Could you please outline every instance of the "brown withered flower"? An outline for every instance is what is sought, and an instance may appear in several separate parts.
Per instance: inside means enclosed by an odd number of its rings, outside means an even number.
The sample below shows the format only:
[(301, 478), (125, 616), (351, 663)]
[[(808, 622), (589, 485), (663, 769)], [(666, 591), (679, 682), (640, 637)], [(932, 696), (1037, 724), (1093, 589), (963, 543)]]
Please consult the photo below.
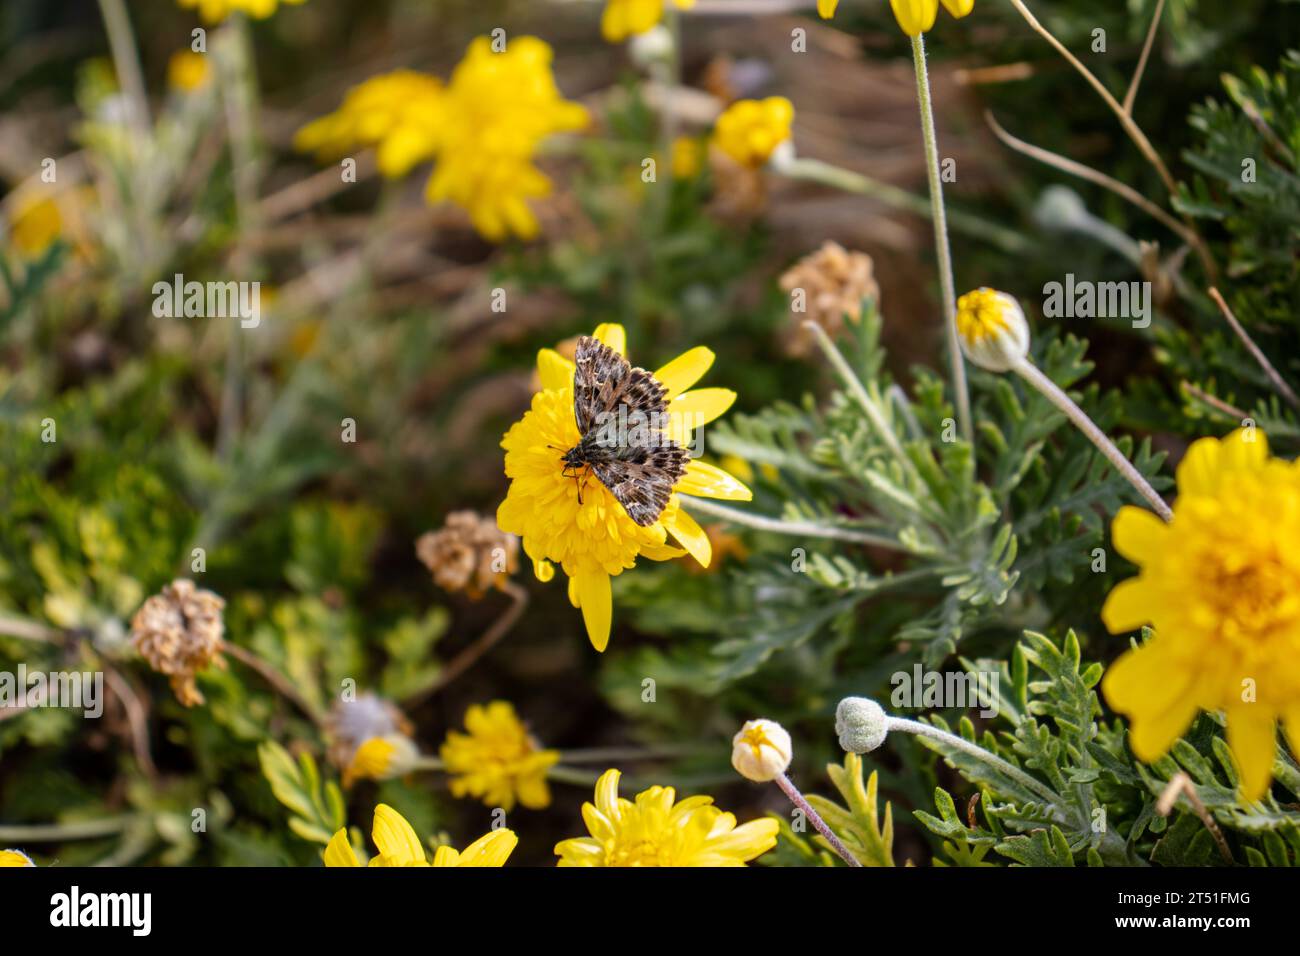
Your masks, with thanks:
[(836, 242), (828, 240), (819, 249), (803, 258), (782, 275), (779, 281), (780, 288), (789, 294), (802, 289), (802, 314), (796, 313), (799, 322), (784, 335), (784, 345), (790, 355), (800, 357), (809, 353), (812, 342), (802, 324), (804, 319), (812, 319), (833, 337), (841, 331), (846, 317), (855, 324), (861, 319), (863, 298), (879, 298), (879, 287), (874, 277), (873, 260), (865, 253), (847, 250)]
[(195, 674), (212, 665), (224, 668), (223, 616), (224, 600), (212, 592), (196, 588), (194, 582), (186, 579), (176, 579), (159, 593), (148, 598), (134, 616), (131, 623), (131, 639), (136, 649), (155, 671), (167, 675), (178, 700), (186, 707), (204, 703), (204, 698), (195, 683)]
[(435, 583), (449, 592), (463, 592), (476, 601), (492, 588), (502, 588), (518, 567), (518, 539), (499, 530), (494, 519), (482, 516), (472, 511), (464, 510), (448, 514), (443, 529), (423, 534), (416, 542), (417, 555), (431, 572)]

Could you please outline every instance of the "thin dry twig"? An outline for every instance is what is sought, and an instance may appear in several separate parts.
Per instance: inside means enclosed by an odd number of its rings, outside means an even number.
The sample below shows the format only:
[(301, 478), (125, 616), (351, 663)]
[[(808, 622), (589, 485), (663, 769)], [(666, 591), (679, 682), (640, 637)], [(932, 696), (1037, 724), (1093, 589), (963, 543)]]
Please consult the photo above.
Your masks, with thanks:
[(1215, 409), (1239, 420), (1249, 417), (1246, 412), (1208, 393), (1187, 381), (1182, 381), (1181, 388), (1187, 393)]
[(1208, 292), (1234, 331), (1260, 366), (1274, 387), (1293, 408), (1300, 410), (1300, 400), (1294, 391), (1282, 378), (1276, 369), (1240, 323), (1217, 288), (1211, 287)]
[(1073, 160), (1029, 143), (1014, 136), (998, 123), (991, 111), (985, 110), (985, 118), (993, 133), (1008, 147), (1052, 167), (1105, 188), (1159, 221), (1190, 245), (1197, 246), (1201, 240), (1197, 234), (1165, 210), (1145, 197), (1128, 185), (1106, 174)]
[(319, 727), (324, 727), (323, 717), (311, 703), (304, 698), (287, 678), (267, 662), (246, 647), (226, 642), (222, 646), (222, 653), (231, 656), (256, 672), (280, 694), (293, 703)]
[(506, 609), (480, 637), (454, 657), (443, 669), (437, 681), (430, 687), (407, 699), (403, 704), (408, 709), (442, 690), (463, 674), (506, 636), (522, 615), (528, 603), (528, 593), (524, 588), (512, 581), (506, 581), (501, 588), (511, 599), (511, 603)]
[(1213, 838), (1224, 861), (1230, 865), (1236, 864), (1222, 831), (1201, 800), (1189, 776), (1184, 771), (1179, 771), (1172, 777), (1157, 801), (1155, 809), (1163, 817), (1169, 817), (1180, 795), (1186, 796), (1194, 811)]
[(1141, 55), (1122, 105), (1125, 113), (1131, 115), (1135, 99), (1144, 74), (1162, 16), (1165, 0), (1157, 0), (1157, 5), (1145, 41)]
[(125, 677), (113, 666), (104, 661), (103, 666), (106, 681), (109, 687), (120, 700), (125, 711), (131, 736), (133, 749), (137, 763), (144, 774), (151, 779), (156, 779), (159, 774), (151, 753), (146, 715), (146, 708), (135, 691)]

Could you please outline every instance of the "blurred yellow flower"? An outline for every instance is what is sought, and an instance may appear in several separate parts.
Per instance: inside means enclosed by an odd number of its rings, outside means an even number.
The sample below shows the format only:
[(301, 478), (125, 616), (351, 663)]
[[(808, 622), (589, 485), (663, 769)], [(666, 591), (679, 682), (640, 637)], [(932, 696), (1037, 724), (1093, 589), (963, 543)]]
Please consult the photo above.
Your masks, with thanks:
[(409, 70), (398, 70), (370, 78), (347, 92), (339, 109), (309, 123), (298, 131), (294, 139), (295, 150), (315, 153), (324, 161), (335, 160), (360, 147), (376, 147), (377, 165), (382, 175), (391, 178), (401, 177), (417, 165), (435, 157), (437, 150), (445, 92), (442, 82), (434, 77)]
[(358, 779), (386, 780), (404, 775), (413, 769), (419, 757), (418, 747), (407, 737), (397, 733), (379, 737), (369, 738), (358, 746), (343, 774), (343, 785), (349, 786)]
[(35, 867), (35, 863), (21, 851), (10, 849), (0, 851), (0, 868), (16, 868)]
[(527, 240), (537, 235), (540, 227), (526, 200), (549, 194), (551, 181), (532, 163), (538, 146), (548, 135), (585, 128), (590, 117), (581, 105), (565, 100), (556, 85), (551, 68), (553, 53), (549, 45), (537, 38), (528, 36), (511, 39), (503, 52), (495, 52), (488, 37), (476, 38), (452, 74), (446, 94), (437, 164), (425, 193), (429, 203), (450, 199), (468, 212), (476, 229), (488, 240), (500, 241), (512, 234)]
[(1277, 722), (1282, 721), (1293, 748), (1300, 748), (1300, 550), (1300, 464), (1271, 458), (1264, 433), (1251, 429), (1238, 430), (1224, 439), (1205, 438), (1193, 443), (1177, 470), (1177, 492), (1173, 518), (1168, 524), (1149, 512), (1129, 505), (1120, 509), (1111, 528), (1115, 549), (1140, 567), (1140, 573), (1111, 590), (1101, 614), (1112, 634), (1151, 625), (1156, 633), (1144, 646), (1127, 652), (1108, 669), (1101, 685), (1111, 708), (1130, 717), (1132, 752), (1145, 763), (1161, 758), (1187, 729), (1199, 710), (1224, 712), (1227, 723), (1227, 739), (1240, 771), (1242, 798), (1256, 800), (1267, 792), (1275, 757)]
[(197, 9), (202, 19), (209, 23), (219, 23), (238, 11), (256, 19), (266, 19), (275, 13), (279, 4), (292, 5), (300, 5), (307, 0), (178, 0), (180, 7), (187, 9)]
[(755, 169), (766, 164), (778, 146), (790, 138), (794, 111), (792, 103), (784, 97), (770, 97), (763, 100), (739, 100), (728, 107), (717, 120), (714, 131), (714, 141), (721, 150), (738, 163)]
[(777, 820), (767, 818), (736, 826), (736, 818), (714, 806), (710, 796), (695, 796), (676, 802), (674, 788), (654, 786), (638, 794), (634, 803), (618, 796), (619, 770), (607, 770), (595, 785), (595, 803), (583, 803), (582, 815), (591, 837), (567, 839), (554, 846), (561, 867), (739, 867), (775, 846), (778, 830)]
[(167, 81), (169, 88), (182, 93), (193, 93), (207, 86), (212, 76), (207, 55), (189, 50), (182, 50), (173, 54), (169, 61), (167, 71)]
[[(605, 40), (611, 43), (621, 42), (629, 37), (648, 32), (662, 20), (664, 0), (607, 0), (602, 16), (601, 31)], [(678, 9), (691, 9), (694, 5), (696, 0), (671, 0)]]
[[(569, 602), (581, 609), (590, 641), (599, 652), (607, 648), (612, 618), (611, 578), (634, 566), (639, 556), (662, 561), (689, 553), (704, 567), (711, 562), (711, 543), (701, 526), (679, 506), (677, 492), (704, 497), (747, 501), (753, 497), (749, 489), (725, 471), (692, 458), (660, 518), (649, 526), (638, 526), (610, 491), (596, 479), (587, 482), (579, 502), (578, 480), (565, 475), (564, 453), (580, 441), (573, 398), (574, 363), (551, 349), (542, 349), (537, 360), (542, 389), (534, 395), (530, 410), (504, 435), (505, 473), (511, 481), (506, 498), (497, 510), (498, 527), (519, 537), (539, 579), (547, 582), (554, 574), (553, 562), (560, 564), (569, 579)], [(687, 448), (694, 430), (724, 414), (737, 397), (732, 390), (717, 388), (690, 389), (714, 363), (714, 352), (702, 346), (690, 350), (654, 372), (655, 379), (667, 389), (669, 428), (663, 433)], [(626, 354), (626, 333), (621, 325), (601, 324), (592, 335), (622, 355)], [(670, 534), (685, 551), (666, 543)]]
[(584, 106), (564, 99), (551, 73), (552, 49), (542, 40), (528, 36), (511, 39), (501, 52), (495, 52), (493, 39), (476, 37), (445, 86), (436, 78), (405, 69), (374, 77), (349, 91), (340, 109), (305, 125), (294, 137), (297, 150), (317, 153), (320, 159), (337, 159), (356, 147), (376, 146), (379, 171), (388, 178), (400, 177), (422, 161), (436, 161), (424, 195), (430, 204), (449, 200), (465, 209), (478, 233), (495, 242), (512, 236), (533, 239), (541, 229), (527, 201), (550, 193), (551, 181), (533, 162), (541, 141), (556, 133), (583, 129), (590, 119)]
[(35, 259), (42, 257), (63, 232), (63, 219), (58, 205), (53, 197), (36, 191), (17, 200), (10, 211), (10, 237), (13, 245), (24, 258)]
[(439, 752), (445, 769), (451, 777), (451, 792), (456, 797), (470, 796), (481, 800), (486, 806), (511, 810), (517, 802), (530, 809), (544, 808), (550, 804), (550, 794), (546, 779), (548, 769), (559, 761), (559, 751), (543, 749), (529, 733), (509, 702), (497, 700), (485, 706), (473, 705), (468, 708), (465, 718), (466, 733), (450, 731)]
[[(943, 5), (954, 18), (962, 18), (973, 11), (974, 0), (890, 0), (891, 6), (897, 21), (904, 32), (909, 36), (914, 37), (933, 28), (936, 19), (939, 3)], [(838, 5), (838, 0), (817, 0), (818, 12), (822, 18), (829, 19), (833, 17)]]
[[(368, 861), (370, 867), (502, 867), (519, 841), (514, 831), (504, 828), (495, 830), (475, 841), (462, 852), (447, 846), (438, 847), (430, 863), (422, 843), (406, 819), (389, 805), (381, 804), (376, 807), (372, 830), (372, 838), (380, 854)], [(327, 867), (356, 867), (361, 866), (346, 835), (346, 828), (335, 833), (324, 851), (324, 862)]]
[(671, 169), (674, 177), (680, 179), (692, 179), (698, 176), (703, 167), (705, 156), (704, 144), (698, 138), (686, 136), (680, 136), (673, 141), (671, 151)]

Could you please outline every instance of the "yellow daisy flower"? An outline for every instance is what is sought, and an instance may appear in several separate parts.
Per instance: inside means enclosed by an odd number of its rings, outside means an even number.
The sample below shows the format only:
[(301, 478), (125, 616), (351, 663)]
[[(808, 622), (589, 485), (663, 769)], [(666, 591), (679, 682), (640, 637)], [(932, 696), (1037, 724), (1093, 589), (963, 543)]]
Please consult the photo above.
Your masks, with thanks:
[(15, 201), (10, 214), (10, 237), (13, 245), (23, 257), (31, 260), (40, 259), (63, 232), (64, 222), (58, 202), (50, 195), (34, 191), (28, 195)]
[(207, 86), (211, 78), (211, 71), (207, 55), (189, 50), (182, 50), (173, 54), (168, 63), (167, 74), (167, 83), (169, 88), (180, 93), (194, 93)]
[[(505, 828), (494, 830), (475, 841), (462, 851), (446, 846), (438, 847), (431, 863), (427, 858), (424, 846), (407, 820), (389, 805), (379, 804), (375, 811), (371, 836), (380, 854), (368, 861), (370, 867), (502, 867), (519, 841), (516, 834)], [(357, 867), (361, 865), (347, 837), (345, 829), (340, 829), (332, 837), (324, 852), (325, 867)]]
[[(540, 581), (550, 580), (557, 562), (569, 578), (569, 601), (581, 610), (589, 638), (599, 652), (608, 644), (612, 613), (611, 577), (633, 567), (638, 556), (661, 561), (690, 553), (703, 567), (711, 563), (711, 546), (707, 534), (693, 518), (680, 508), (677, 492), (704, 497), (746, 501), (752, 498), (751, 490), (725, 471), (692, 458), (659, 520), (645, 527), (637, 525), (610, 491), (597, 480), (587, 481), (579, 502), (578, 481), (564, 473), (563, 453), (577, 444), (580, 438), (573, 405), (574, 363), (551, 349), (543, 349), (537, 358), (541, 390), (534, 396), (530, 410), (504, 435), (505, 472), (512, 482), (496, 516), (500, 529), (519, 536)], [(690, 389), (714, 363), (713, 351), (696, 346), (653, 373), (667, 391), (670, 425), (664, 434), (686, 447), (694, 430), (722, 415), (736, 399), (734, 391), (718, 388)], [(626, 333), (621, 325), (601, 324), (593, 336), (622, 355), (626, 355)], [(667, 544), (669, 534), (685, 551)]]
[(197, 9), (201, 18), (209, 23), (219, 23), (238, 11), (256, 19), (266, 19), (275, 13), (279, 4), (292, 5), (300, 5), (307, 0), (178, 0), (179, 6), (185, 9)]
[(1271, 458), (1263, 432), (1241, 429), (1224, 439), (1200, 439), (1191, 446), (1176, 472), (1178, 494), (1170, 523), (1132, 505), (1120, 509), (1111, 528), (1116, 550), (1140, 566), (1140, 573), (1111, 590), (1101, 615), (1112, 634), (1151, 625), (1156, 633), (1143, 647), (1127, 652), (1108, 669), (1101, 685), (1111, 708), (1130, 717), (1132, 752), (1148, 764), (1164, 755), (1202, 709), (1226, 714), (1227, 739), (1240, 770), (1242, 798), (1256, 800), (1267, 792), (1276, 750), (1276, 724), (1281, 720), (1293, 747), (1300, 751), (1300, 550), (1300, 464)]
[(343, 774), (343, 786), (348, 787), (358, 779), (388, 780), (401, 776), (413, 770), (419, 757), (419, 752), (414, 742), (402, 734), (395, 733), (389, 735), (369, 738), (358, 746)]
[[(940, 0), (889, 0), (897, 21), (904, 32), (909, 36), (914, 37), (933, 28), (936, 19)], [(963, 18), (973, 11), (974, 0), (942, 0), (943, 5), (954, 18)], [(831, 19), (836, 11), (839, 0), (817, 0), (818, 14), (824, 19)]]
[(794, 112), (792, 103), (786, 97), (770, 97), (763, 100), (740, 100), (730, 105), (719, 117), (715, 125), (713, 140), (722, 151), (737, 162), (750, 168), (757, 168), (765, 165), (779, 146), (790, 139)]
[(339, 109), (304, 126), (295, 134), (294, 145), (299, 152), (314, 152), (323, 161), (339, 159), (358, 147), (376, 147), (377, 165), (382, 175), (391, 178), (401, 177), (417, 165), (435, 157), (445, 92), (442, 82), (434, 77), (409, 70), (398, 70), (370, 78), (348, 91)]
[(0, 868), (18, 868), (35, 867), (35, 864), (30, 857), (18, 850), (10, 849), (0, 850)]
[(485, 805), (510, 810), (517, 802), (530, 809), (544, 808), (550, 804), (550, 794), (546, 779), (548, 769), (559, 761), (559, 751), (545, 749), (531, 736), (509, 701), (491, 701), (487, 706), (473, 705), (467, 711), (465, 718), (466, 733), (450, 731), (439, 752), (445, 769), (451, 776), (451, 790), (454, 796), (479, 798)]
[(503, 52), (494, 52), (488, 37), (476, 38), (451, 76), (446, 95), (437, 165), (425, 191), (430, 204), (449, 199), (467, 211), (476, 229), (488, 240), (500, 241), (513, 234), (525, 239), (536, 237), (540, 227), (526, 200), (549, 194), (551, 182), (532, 162), (542, 140), (556, 133), (582, 129), (590, 121), (586, 109), (579, 104), (565, 100), (556, 85), (551, 68), (553, 53), (549, 45), (534, 36), (511, 39)]
[(620, 771), (611, 768), (600, 777), (595, 786), (595, 803), (583, 803), (582, 815), (591, 836), (564, 840), (555, 846), (559, 866), (612, 867), (650, 866), (655, 867), (739, 867), (775, 846), (779, 823), (769, 817), (737, 826), (735, 817), (712, 805), (712, 797), (695, 795), (676, 803), (674, 788), (654, 786), (638, 794), (634, 803), (618, 796)]
[[(607, 42), (616, 43), (621, 42), (632, 36), (644, 33), (655, 27), (662, 20), (664, 4), (663, 0), (607, 0), (602, 16), (601, 25), (602, 36)], [(673, 5), (680, 9), (691, 9), (694, 5), (696, 0), (673, 0)]]

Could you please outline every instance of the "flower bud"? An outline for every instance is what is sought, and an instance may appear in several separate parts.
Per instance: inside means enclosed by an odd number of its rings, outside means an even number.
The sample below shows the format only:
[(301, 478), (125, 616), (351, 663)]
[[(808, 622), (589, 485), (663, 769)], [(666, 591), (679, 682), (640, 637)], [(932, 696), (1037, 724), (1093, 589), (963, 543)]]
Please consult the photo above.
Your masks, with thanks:
[(670, 63), (674, 55), (674, 41), (671, 32), (661, 23), (647, 31), (633, 36), (629, 43), (629, 52), (634, 63), (641, 67), (648, 68), (660, 63)]
[(356, 779), (363, 778), (385, 780), (405, 775), (415, 768), (420, 756), (417, 746), (407, 737), (399, 732), (381, 737), (373, 737), (363, 742), (357, 749), (343, 775), (345, 786), (350, 786)]
[(1020, 363), (1028, 354), (1030, 339), (1028, 324), (1022, 309), (1012, 296), (987, 288), (980, 288), (961, 297), (957, 303), (956, 324), (962, 350), (969, 360), (980, 367), (993, 372), (1006, 372)]
[[(722, 113), (715, 124), (714, 141), (723, 152), (738, 163), (752, 169), (757, 169), (767, 164), (779, 147), (790, 140), (794, 111), (792, 103), (784, 97), (770, 97), (763, 100), (743, 99), (732, 104)], [(790, 146), (777, 157), (778, 163), (787, 163), (794, 146)]]
[(792, 741), (785, 729), (776, 722), (765, 719), (747, 721), (733, 739), (732, 765), (741, 775), (754, 782), (767, 782), (775, 779), (786, 771), (792, 759)]
[(887, 716), (879, 704), (868, 698), (850, 697), (841, 700), (836, 711), (836, 730), (842, 750), (853, 753), (866, 753), (876, 749), (885, 741), (888, 731)]

